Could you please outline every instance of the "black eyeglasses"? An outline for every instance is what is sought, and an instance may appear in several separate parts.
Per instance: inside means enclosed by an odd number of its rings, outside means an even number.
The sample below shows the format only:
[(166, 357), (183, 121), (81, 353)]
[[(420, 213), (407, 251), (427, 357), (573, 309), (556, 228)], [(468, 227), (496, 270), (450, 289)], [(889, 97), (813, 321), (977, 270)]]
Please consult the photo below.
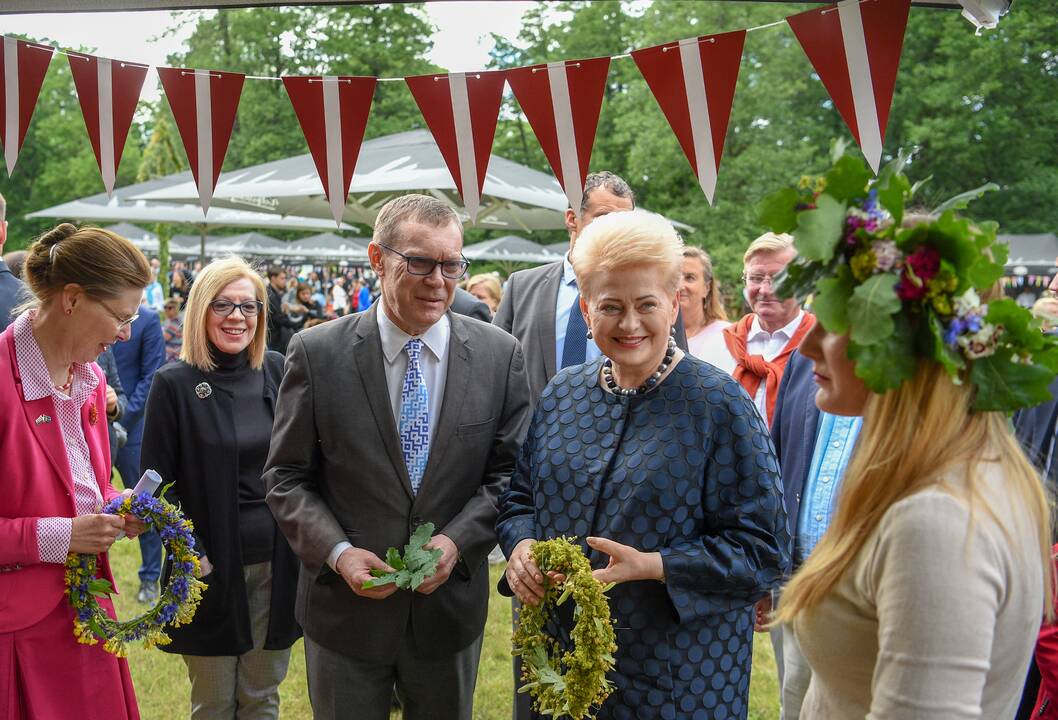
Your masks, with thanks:
[(263, 303), (260, 301), (249, 301), (241, 303), (234, 303), (228, 300), (221, 299), (210, 302), (210, 307), (215, 314), (222, 317), (229, 317), (234, 311), (238, 307), (244, 317), (255, 316), (260, 313), (263, 308)]
[(440, 266), (442, 275), (449, 279), (460, 279), (465, 273), (470, 263), (462, 254), (460, 260), (451, 260), (439, 261), (433, 258), (417, 256), (409, 256), (379, 242), (380, 247), (393, 253), (404, 259), (409, 274), (419, 276), (427, 276), (432, 274), (435, 267)]

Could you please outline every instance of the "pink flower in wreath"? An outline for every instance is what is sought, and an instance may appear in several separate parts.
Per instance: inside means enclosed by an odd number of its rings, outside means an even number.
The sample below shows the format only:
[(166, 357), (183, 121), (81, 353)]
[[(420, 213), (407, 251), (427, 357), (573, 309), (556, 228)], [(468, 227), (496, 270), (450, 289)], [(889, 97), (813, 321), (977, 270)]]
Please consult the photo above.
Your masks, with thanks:
[(931, 246), (924, 245), (916, 249), (912, 254), (907, 257), (906, 261), (917, 278), (924, 284), (935, 277), (940, 269), (941, 257), (939, 252)]

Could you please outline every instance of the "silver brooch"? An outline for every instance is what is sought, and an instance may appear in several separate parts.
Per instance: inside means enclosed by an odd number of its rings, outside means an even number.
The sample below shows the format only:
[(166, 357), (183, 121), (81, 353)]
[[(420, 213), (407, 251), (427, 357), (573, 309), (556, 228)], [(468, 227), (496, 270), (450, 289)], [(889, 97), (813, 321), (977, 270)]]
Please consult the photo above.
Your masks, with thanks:
[(52, 418), (48, 415), (42, 414), (35, 419), (35, 424), (38, 426), (42, 424), (48, 424), (52, 422)]
[(210, 385), (206, 382), (202, 382), (195, 386), (195, 391), (197, 395), (200, 399), (204, 399), (208, 397), (212, 394), (212, 389)]

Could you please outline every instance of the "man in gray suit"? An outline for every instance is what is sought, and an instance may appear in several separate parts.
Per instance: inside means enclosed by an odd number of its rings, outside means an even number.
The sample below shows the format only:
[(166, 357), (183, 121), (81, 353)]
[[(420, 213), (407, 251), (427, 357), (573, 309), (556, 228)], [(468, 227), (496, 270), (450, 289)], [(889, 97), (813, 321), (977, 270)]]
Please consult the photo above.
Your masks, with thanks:
[[(586, 337), (587, 327), (579, 307), (580, 296), (568, 252), (564, 260), (513, 273), (508, 279), (500, 305), (493, 320), (494, 324), (510, 333), (520, 341), (525, 355), (533, 403), (539, 397), (550, 379), (562, 368), (595, 360), (600, 354), (594, 341)], [(632, 210), (635, 206), (635, 195), (627, 182), (612, 172), (602, 171), (587, 175), (580, 208), (576, 211), (567, 208), (565, 222), (570, 239), (570, 252), (583, 231), (594, 219), (613, 212)], [(686, 336), (680, 315), (676, 327), (676, 343), (686, 351)]]
[[(516, 340), (496, 327), (449, 312), (458, 279), (465, 273), (461, 225), (450, 207), (431, 197), (411, 194), (388, 202), (378, 216), (368, 257), (383, 286), (379, 302), (368, 310), (303, 331), (291, 339), (276, 411), (273, 438), (264, 476), (269, 506), (303, 565), (295, 613), (304, 630), (309, 691), (315, 718), (387, 719), (394, 684), (407, 720), (428, 718), (469, 719), (490, 589), (486, 557), (495, 544), (496, 498), (506, 486), (529, 419), (529, 394), (522, 353)], [(437, 571), (412, 593), (389, 585), (365, 590), (372, 569), (390, 570), (382, 558), (388, 546), (403, 547), (416, 527), (431, 521), (437, 529), (428, 546), (443, 550)]]
[[(4, 330), (13, 319), (12, 314), (13, 310), (30, 297), (24, 285), (8, 267), (4, 260), (0, 257), (0, 331)], [(0, 253), (2, 253), (7, 237), (6, 202), (2, 195), (0, 195)]]

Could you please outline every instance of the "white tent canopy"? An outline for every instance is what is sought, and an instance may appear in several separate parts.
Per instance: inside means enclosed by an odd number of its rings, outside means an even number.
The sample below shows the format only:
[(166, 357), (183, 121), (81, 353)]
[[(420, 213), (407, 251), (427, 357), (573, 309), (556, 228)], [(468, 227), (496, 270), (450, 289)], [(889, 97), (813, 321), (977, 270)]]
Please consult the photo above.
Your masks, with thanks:
[[(202, 242), (209, 228), (228, 226), (233, 227), (296, 230), (325, 230), (334, 228), (333, 220), (280, 215), (212, 206), (204, 218), (200, 207), (179, 203), (167, 203), (133, 199), (133, 196), (156, 191), (169, 186), (192, 182), (191, 171), (185, 171), (152, 180), (115, 189), (112, 199), (101, 193), (29, 213), (27, 217), (42, 217), (100, 222), (192, 224), (202, 228), (198, 250), (191, 254), (201, 253)], [(148, 252), (157, 252), (157, 237), (152, 235), (154, 242), (153, 249), (141, 248)]]
[(357, 262), (366, 262), (368, 256), (366, 248), (372, 239), (357, 237), (345, 237), (332, 233), (327, 232), (300, 239), (288, 244), (283, 253), (285, 257), (325, 260), (343, 260)]
[[(343, 221), (373, 226), (378, 210), (391, 198), (413, 192), (430, 194), (451, 204), (465, 221), (468, 217), (449, 171), (431, 134), (425, 130), (416, 130), (377, 138), (363, 143), (352, 182)], [(223, 173), (213, 195), (213, 207), (319, 218), (332, 218), (331, 210), (311, 156), (306, 154)], [(486, 177), (477, 225), (484, 228), (534, 230), (563, 228), (567, 200), (557, 181), (550, 175), (492, 155)], [(135, 199), (157, 202), (198, 204), (199, 196), (195, 183), (189, 178), (185, 183), (140, 192)]]
[(504, 236), (464, 247), (463, 253), (467, 259), (471, 260), (507, 262), (519, 262), (543, 264), (553, 262), (561, 259), (562, 255), (551, 251), (545, 247), (524, 238), (516, 236)]

